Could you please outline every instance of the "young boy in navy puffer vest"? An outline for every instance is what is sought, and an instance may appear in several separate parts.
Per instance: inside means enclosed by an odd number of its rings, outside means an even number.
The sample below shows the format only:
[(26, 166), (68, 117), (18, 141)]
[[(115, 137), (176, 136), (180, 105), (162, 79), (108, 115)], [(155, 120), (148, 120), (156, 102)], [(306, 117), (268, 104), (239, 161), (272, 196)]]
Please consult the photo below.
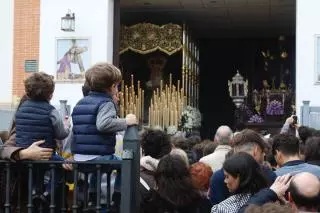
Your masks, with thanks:
[[(120, 158), (114, 155), (116, 142), (116, 133), (125, 130), (127, 126), (137, 124), (136, 116), (132, 114), (128, 114), (125, 119), (117, 118), (117, 114), (115, 105), (112, 99), (112, 96), (118, 93), (118, 86), (121, 81), (122, 77), (120, 70), (111, 64), (105, 63), (98, 63), (86, 71), (85, 78), (90, 88), (89, 95), (81, 99), (74, 108), (72, 113), (73, 129), (73, 139), (71, 149), (74, 155), (74, 159), (77, 161), (92, 161), (115, 160), (121, 160)], [(120, 197), (120, 175), (117, 175), (115, 183), (113, 197)], [(90, 189), (92, 190), (96, 189), (95, 182), (95, 175), (94, 178), (90, 180)], [(89, 197), (93, 202), (96, 197), (94, 193), (89, 193)], [(120, 200), (115, 198), (112, 200)]]
[[(59, 161), (63, 161), (63, 158), (57, 154), (55, 149), (57, 149), (56, 140), (61, 140), (66, 138), (70, 131), (64, 120), (56, 109), (49, 103), (52, 97), (55, 87), (54, 82), (51, 76), (42, 72), (38, 72), (33, 74), (25, 80), (24, 84), (25, 88), (25, 92), (28, 98), (17, 110), (15, 115), (16, 131), (16, 147), (28, 148), (33, 142), (43, 140), (46, 142), (39, 146), (46, 148), (50, 148), (54, 150), (50, 160)], [(47, 196), (50, 191), (50, 181), (46, 188), (44, 195)]]

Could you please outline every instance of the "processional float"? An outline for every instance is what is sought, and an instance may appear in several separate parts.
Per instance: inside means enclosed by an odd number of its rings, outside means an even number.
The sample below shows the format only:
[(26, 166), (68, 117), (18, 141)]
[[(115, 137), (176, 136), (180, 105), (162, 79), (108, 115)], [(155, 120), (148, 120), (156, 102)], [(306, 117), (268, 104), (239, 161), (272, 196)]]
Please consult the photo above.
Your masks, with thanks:
[(120, 41), (120, 54), (130, 50), (139, 54), (148, 54), (156, 51), (160, 51), (170, 56), (182, 50), (182, 68), (177, 72), (181, 72), (181, 78), (172, 83), (172, 75), (169, 76), (169, 82), (165, 82), (160, 79), (160, 84), (157, 88), (153, 88), (152, 97), (150, 101), (145, 101), (144, 91), (141, 87), (141, 80), (135, 83), (133, 74), (131, 77), (131, 82), (122, 82), (121, 90), (119, 94), (120, 102), (120, 116), (123, 117), (130, 112), (136, 114), (140, 122), (144, 122), (144, 105), (148, 103), (148, 124), (152, 127), (160, 127), (164, 129), (170, 126), (175, 126), (178, 130), (178, 127), (182, 111), (187, 105), (197, 108), (199, 107), (199, 75), (200, 71), (199, 66), (199, 49), (196, 42), (192, 39), (190, 31), (185, 24), (181, 25), (169, 23), (161, 26), (149, 23), (141, 23), (131, 26), (121, 26)]

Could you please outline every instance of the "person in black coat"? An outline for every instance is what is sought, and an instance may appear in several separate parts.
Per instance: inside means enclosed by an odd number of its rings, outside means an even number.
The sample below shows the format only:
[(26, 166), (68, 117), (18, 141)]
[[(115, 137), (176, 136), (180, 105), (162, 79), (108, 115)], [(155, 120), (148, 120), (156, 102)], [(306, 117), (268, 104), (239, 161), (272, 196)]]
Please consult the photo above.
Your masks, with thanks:
[(157, 169), (155, 173), (156, 189), (149, 189), (149, 196), (144, 198), (144, 200), (141, 204), (140, 212), (143, 213), (201, 213), (210, 212), (210, 205), (208, 201), (200, 196), (197, 189), (193, 186), (190, 174), (186, 164), (180, 156), (170, 154), (163, 157), (160, 161)]

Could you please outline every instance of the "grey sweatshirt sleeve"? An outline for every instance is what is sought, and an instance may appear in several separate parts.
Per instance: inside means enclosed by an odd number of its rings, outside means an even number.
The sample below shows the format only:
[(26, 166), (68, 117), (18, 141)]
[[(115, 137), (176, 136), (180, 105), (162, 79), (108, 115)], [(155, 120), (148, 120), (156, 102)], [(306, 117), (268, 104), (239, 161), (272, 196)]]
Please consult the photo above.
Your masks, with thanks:
[(104, 132), (108, 133), (122, 131), (126, 129), (127, 127), (126, 120), (124, 119), (117, 118), (116, 110), (114, 104), (115, 103), (109, 102), (108, 103), (101, 105), (99, 109), (96, 121), (96, 126), (99, 132)]
[(66, 129), (63, 122), (63, 119), (60, 114), (56, 109), (53, 109), (50, 115), (50, 118), (54, 129), (55, 139), (62, 140), (66, 138), (69, 134), (70, 132), (70, 128), (68, 128)]

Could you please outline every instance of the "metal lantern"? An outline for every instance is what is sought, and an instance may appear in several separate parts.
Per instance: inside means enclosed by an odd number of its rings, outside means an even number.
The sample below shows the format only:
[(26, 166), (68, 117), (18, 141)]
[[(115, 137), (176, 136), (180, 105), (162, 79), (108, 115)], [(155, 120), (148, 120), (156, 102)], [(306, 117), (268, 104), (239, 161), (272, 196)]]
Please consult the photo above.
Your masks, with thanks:
[(72, 14), (70, 10), (69, 10), (67, 14), (63, 17), (61, 19), (61, 29), (62, 31), (73, 32), (75, 31), (75, 15), (73, 12)]
[(240, 75), (238, 69), (236, 74), (232, 79), (232, 81), (228, 81), (229, 93), (229, 94), (237, 108), (239, 108), (244, 102), (248, 92), (248, 83), (247, 79), (246, 82), (243, 77)]

